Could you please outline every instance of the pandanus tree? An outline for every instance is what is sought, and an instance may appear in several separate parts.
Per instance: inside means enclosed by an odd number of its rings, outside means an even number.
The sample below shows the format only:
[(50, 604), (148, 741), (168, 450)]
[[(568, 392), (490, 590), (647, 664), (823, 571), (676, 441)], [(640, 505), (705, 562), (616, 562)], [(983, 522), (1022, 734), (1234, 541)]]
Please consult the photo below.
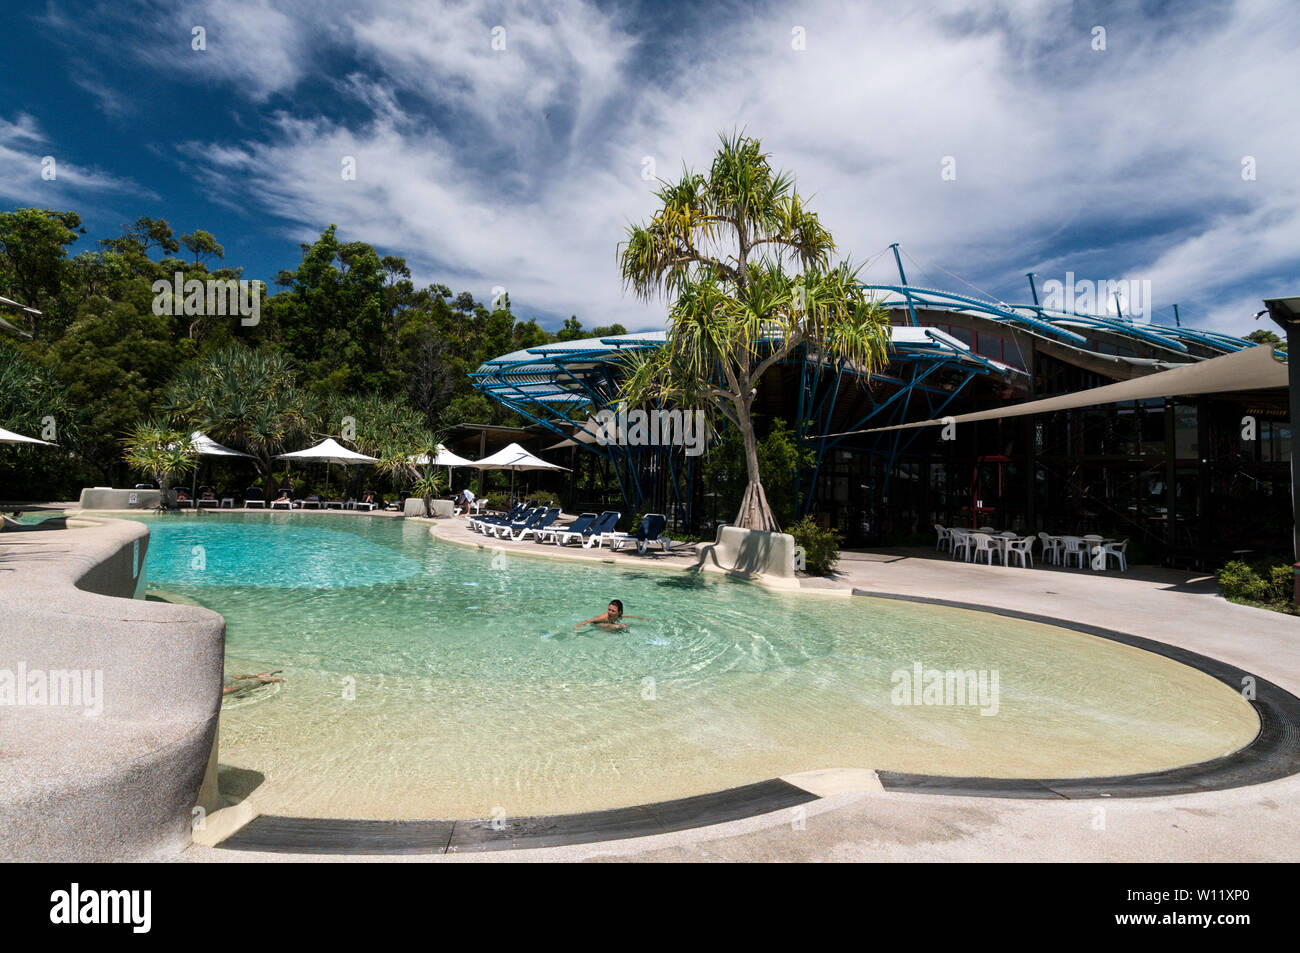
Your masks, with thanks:
[(868, 373), (884, 363), (889, 341), (887, 310), (866, 295), (851, 263), (832, 263), (833, 239), (796, 190), (792, 175), (773, 170), (757, 139), (737, 134), (723, 137), (707, 176), (686, 169), (676, 182), (664, 182), (655, 194), (661, 206), (648, 223), (631, 227), (618, 252), (623, 284), (646, 301), (658, 296), (671, 300), (666, 345), (656, 351), (629, 356), (620, 397), (632, 404), (659, 403), (719, 414), (737, 428), (743, 441), (748, 482), (734, 525), (755, 530), (780, 531), (761, 483), (752, 408), (761, 378), (772, 366), (805, 347), (811, 359)]
[(197, 463), (197, 453), (189, 434), (164, 422), (150, 421), (136, 425), (122, 441), (126, 446), (124, 457), (128, 465), (141, 472), (150, 475), (158, 485), (165, 504), (172, 479), (192, 471)]
[(166, 390), (163, 404), (171, 418), (252, 456), (262, 477), (270, 483), (275, 466), (275, 458), (291, 441), (306, 433), (306, 424), (311, 410), (308, 396), (298, 387), (292, 363), (279, 354), (236, 345), (205, 355), (183, 369)]

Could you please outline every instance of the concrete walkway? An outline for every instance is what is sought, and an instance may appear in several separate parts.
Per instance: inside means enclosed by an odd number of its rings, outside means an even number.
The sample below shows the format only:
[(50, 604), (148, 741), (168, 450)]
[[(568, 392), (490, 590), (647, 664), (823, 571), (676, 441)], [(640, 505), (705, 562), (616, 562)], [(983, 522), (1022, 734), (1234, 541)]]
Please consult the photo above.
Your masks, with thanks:
[[(1252, 787), (1181, 796), (1137, 799), (1030, 800), (909, 794), (872, 790), (870, 784), (850, 783), (801, 809), (672, 834), (568, 847), (458, 855), (347, 857), (250, 853), (193, 846), (180, 859), (211, 862), (400, 860), (410, 862), (506, 862), (551, 860), (724, 861), (1291, 861), (1300, 859), (1300, 775)], [(959, 563), (924, 548), (844, 553), (834, 579), (803, 578), (803, 592), (847, 596), (854, 590), (942, 599), (1071, 619), (1165, 642), (1227, 661), (1300, 695), (1300, 618), (1234, 605), (1218, 597), (1212, 576), (1139, 566), (1126, 573), (1053, 568), (1020, 569)], [(490, 540), (468, 531), (460, 519), (430, 522), (435, 538), (463, 545), (500, 545), (506, 552), (540, 558), (599, 561), (685, 570), (695, 563), (692, 546), (675, 546), (673, 553), (648, 556)]]

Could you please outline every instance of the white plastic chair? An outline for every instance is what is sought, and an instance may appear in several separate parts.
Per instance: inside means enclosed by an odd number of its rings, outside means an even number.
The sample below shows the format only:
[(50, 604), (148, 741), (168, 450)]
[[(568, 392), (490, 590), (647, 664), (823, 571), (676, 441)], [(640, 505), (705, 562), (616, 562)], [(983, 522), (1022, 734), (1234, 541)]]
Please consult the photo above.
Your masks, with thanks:
[(1033, 564), (1033, 544), (1036, 540), (1032, 535), (1021, 538), (1011, 539), (1005, 543), (1006, 548), (1005, 553), (1006, 561), (1008, 565), (1012, 558), (1018, 558), (1023, 568), (1031, 568)]
[(956, 560), (959, 550), (962, 554), (965, 561), (970, 562), (972, 553), (971, 532), (966, 530), (953, 528), (950, 530), (952, 545), (952, 558)]
[(1127, 571), (1126, 550), (1129, 540), (1128, 537), (1121, 542), (1117, 543), (1107, 543), (1103, 545), (1103, 558), (1108, 561), (1110, 558), (1114, 558), (1117, 562), (1121, 571)]
[(994, 553), (1002, 559), (1002, 551), (1000, 546), (994, 544), (993, 539), (990, 535), (980, 532), (970, 533), (970, 540), (974, 548), (973, 561), (977, 563), (981, 561), (981, 554), (984, 554), (984, 562), (991, 566)]
[(936, 543), (936, 551), (941, 551), (946, 543), (951, 550), (952, 545), (952, 533), (950, 529), (946, 528), (935, 522), (934, 527), (938, 535)]
[(1060, 537), (1054, 537), (1042, 531), (1037, 534), (1042, 546), (1042, 557), (1046, 563), (1050, 558), (1051, 563), (1055, 565), (1060, 565), (1063, 546)]
[(1064, 548), (1064, 565), (1068, 567), (1072, 556), (1077, 557), (1078, 568), (1085, 568), (1085, 560), (1088, 555), (1089, 545), (1080, 537), (1067, 535), (1060, 538)]

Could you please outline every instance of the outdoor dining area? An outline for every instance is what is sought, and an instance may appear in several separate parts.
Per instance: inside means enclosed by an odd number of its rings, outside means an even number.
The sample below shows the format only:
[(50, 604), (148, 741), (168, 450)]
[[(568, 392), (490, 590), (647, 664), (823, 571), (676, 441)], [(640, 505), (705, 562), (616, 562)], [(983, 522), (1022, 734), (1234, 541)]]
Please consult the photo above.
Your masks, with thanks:
[(1045, 532), (1024, 536), (985, 525), (974, 530), (956, 527), (945, 527), (936, 523), (936, 552), (948, 551), (953, 559), (962, 558), (967, 562), (982, 562), (992, 566), (995, 558), (1004, 568), (1015, 563), (1024, 568), (1032, 568), (1034, 564), (1034, 544), (1040, 543), (1040, 562), (1066, 567), (1089, 568), (1094, 571), (1104, 571), (1114, 566), (1121, 571), (1127, 571), (1127, 553), (1128, 539), (1119, 540), (1094, 534), (1080, 535), (1052, 535)]

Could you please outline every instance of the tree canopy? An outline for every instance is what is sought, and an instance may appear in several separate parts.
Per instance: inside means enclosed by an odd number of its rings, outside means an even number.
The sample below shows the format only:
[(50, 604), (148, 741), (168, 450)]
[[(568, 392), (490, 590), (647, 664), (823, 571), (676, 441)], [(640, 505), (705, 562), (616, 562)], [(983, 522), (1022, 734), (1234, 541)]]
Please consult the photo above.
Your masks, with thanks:
[[(525, 422), (474, 389), (467, 375), (488, 357), (557, 339), (535, 320), (515, 315), (506, 296), (490, 305), (438, 282), (418, 288), (403, 257), (383, 254), (364, 241), (344, 241), (333, 224), (302, 248), (299, 262), (278, 272), (255, 326), (245, 326), (233, 315), (155, 313), (155, 281), (240, 280), (244, 269), (227, 261), (218, 237), (200, 227), (180, 235), (162, 218), (142, 216), (78, 252), (84, 226), (74, 210), (23, 208), (0, 213), (0, 293), (42, 312), (5, 311), (5, 318), (31, 337), (0, 336), (0, 425), (39, 434), (44, 417), (55, 417), (60, 438), (58, 454), (0, 448), (10, 466), (0, 467), (0, 497), (74, 495), (82, 484), (125, 481), (130, 471), (123, 457), (123, 440), (147, 425), (202, 429), (255, 457), (264, 476), (272, 472), (274, 454), (297, 441), (340, 431), (330, 414), (342, 406), (379, 407), (417, 423), (424, 437), (466, 421), (516, 426)], [(564, 333), (580, 337), (623, 332), (617, 325), (585, 330), (575, 315), (564, 323)]]

